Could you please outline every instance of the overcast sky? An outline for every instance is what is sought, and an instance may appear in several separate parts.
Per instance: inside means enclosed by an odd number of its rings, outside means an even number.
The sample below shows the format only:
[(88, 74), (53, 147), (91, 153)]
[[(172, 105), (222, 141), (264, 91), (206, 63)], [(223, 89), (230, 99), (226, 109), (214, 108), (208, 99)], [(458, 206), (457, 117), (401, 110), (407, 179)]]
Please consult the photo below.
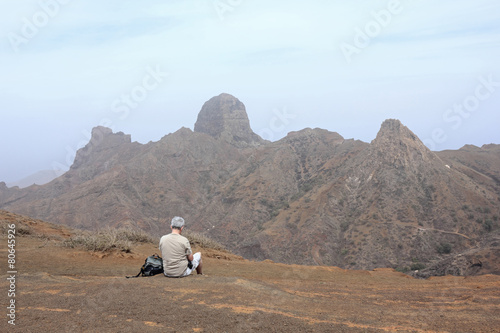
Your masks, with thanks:
[(466, 144), (480, 145), (500, 142), (500, 2), (496, 0), (310, 0), (167, 0), (130, 1), (126, 0), (6, 0), (0, 2), (0, 104), (2, 128), (0, 132), (0, 181), (11, 182), (43, 169), (70, 168), (76, 150), (85, 144), (93, 127), (102, 124), (132, 136), (132, 140), (144, 143), (154, 141), (182, 127), (192, 128), (204, 101), (223, 92), (232, 94), (244, 103), (254, 132), (269, 140), (278, 140), (291, 131), (317, 127), (337, 132), (345, 138), (353, 138), (369, 142), (374, 139), (383, 121), (388, 118), (399, 119), (433, 150), (457, 149)]

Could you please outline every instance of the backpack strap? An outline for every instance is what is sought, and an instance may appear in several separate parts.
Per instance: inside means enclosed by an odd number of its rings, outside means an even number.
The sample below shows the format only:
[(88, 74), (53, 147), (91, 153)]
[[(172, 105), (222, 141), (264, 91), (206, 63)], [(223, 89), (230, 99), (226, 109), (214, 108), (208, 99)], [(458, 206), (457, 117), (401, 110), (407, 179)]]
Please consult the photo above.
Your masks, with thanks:
[(143, 272), (143, 268), (141, 268), (140, 272), (135, 276), (126, 276), (127, 280), (129, 278), (136, 278), (140, 276)]
[(136, 276), (126, 276), (127, 279), (131, 278), (135, 278), (140, 277), (138, 276), (142, 273), (142, 269)]

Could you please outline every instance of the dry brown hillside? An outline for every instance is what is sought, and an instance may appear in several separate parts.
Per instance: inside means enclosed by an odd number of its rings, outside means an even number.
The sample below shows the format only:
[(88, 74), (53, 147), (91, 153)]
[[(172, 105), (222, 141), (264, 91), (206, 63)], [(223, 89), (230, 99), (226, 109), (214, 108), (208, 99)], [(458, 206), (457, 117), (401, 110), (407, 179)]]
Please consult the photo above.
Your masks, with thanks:
[(275, 143), (262, 140), (251, 130), (244, 105), (232, 95), (222, 94), (211, 99), (203, 106), (193, 131), (186, 128), (144, 145), (131, 141), (130, 135), (96, 126), (88, 144), (77, 152), (75, 161), (67, 173), (48, 184), (21, 189), (0, 183), (0, 208), (76, 228), (98, 230), (107, 227), (138, 227), (154, 235), (164, 233), (172, 216), (184, 216), (191, 230), (202, 233), (222, 243), (233, 252), (246, 258), (293, 264), (324, 265), (356, 269), (393, 268), (403, 272), (427, 269), (424, 275), (498, 273), (500, 225), (500, 146), (466, 147), (457, 151), (431, 152), (415, 134), (398, 120), (390, 119), (383, 122), (375, 139), (369, 143), (343, 138), (340, 134), (320, 129), (306, 129), (291, 133)]
[[(0, 323), (0, 332), (241, 332), (500, 332), (500, 276), (490, 275), (463, 278), (448, 276), (424, 280), (415, 279), (390, 269), (376, 269), (371, 271), (345, 270), (334, 267), (320, 267), (278, 264), (270, 261), (259, 262), (249, 261), (227, 253), (203, 248), (198, 249), (203, 253), (206, 277), (192, 276), (181, 279), (170, 279), (160, 276), (127, 280), (124, 276), (136, 273), (146, 257), (157, 251), (156, 246), (150, 243), (133, 244), (130, 252), (90, 252), (75, 248), (62, 247), (61, 243), (73, 236), (74, 230), (0, 210), (0, 225), (3, 231), (15, 225), (16, 232), (16, 251), (15, 298), (7, 298), (7, 290), (13, 286), (6, 280), (7, 236), (4, 231), (0, 236), (2, 264), (1, 289), (3, 318)], [(9, 299), (15, 299), (15, 326), (11, 325), (5, 315)]]

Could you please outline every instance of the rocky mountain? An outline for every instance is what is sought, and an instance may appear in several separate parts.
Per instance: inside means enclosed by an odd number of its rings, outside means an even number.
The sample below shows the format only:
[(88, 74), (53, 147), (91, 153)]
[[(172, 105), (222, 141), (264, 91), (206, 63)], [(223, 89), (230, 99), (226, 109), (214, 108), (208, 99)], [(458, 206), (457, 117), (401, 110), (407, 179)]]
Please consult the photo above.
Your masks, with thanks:
[[(107, 226), (137, 226), (157, 236), (169, 230), (168, 222), (175, 214), (185, 217), (189, 228), (204, 233), (226, 245), (231, 250), (249, 259), (271, 259), (277, 262), (339, 266), (345, 268), (393, 267), (402, 271), (429, 269), (433, 275), (443, 272), (472, 272), (465, 268), (480, 263), (486, 272), (488, 262), (499, 259), (498, 220), (500, 213), (500, 146), (465, 147), (457, 151), (432, 152), (399, 120), (386, 120), (372, 143), (344, 139), (340, 134), (320, 129), (306, 129), (291, 133), (275, 143), (263, 140), (251, 130), (244, 105), (232, 95), (222, 94), (204, 103), (193, 131), (186, 128), (144, 145), (130, 141), (130, 136), (101, 127), (94, 128), (89, 144), (78, 151), (73, 166), (66, 174), (43, 186), (32, 186), (26, 189), (10, 188), (0, 182), (0, 208), (42, 219), (85, 229), (97, 229)], [(468, 254), (460, 260), (449, 259), (462, 254)], [(459, 262), (461, 269), (453, 269)]]

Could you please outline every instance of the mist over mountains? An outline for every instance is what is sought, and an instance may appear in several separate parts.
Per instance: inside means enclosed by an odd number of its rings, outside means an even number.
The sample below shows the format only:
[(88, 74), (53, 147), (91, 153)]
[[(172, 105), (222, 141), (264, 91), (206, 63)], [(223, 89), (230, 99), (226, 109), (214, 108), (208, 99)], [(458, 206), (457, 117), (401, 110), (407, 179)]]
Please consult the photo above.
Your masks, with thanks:
[(377, 267), (390, 267), (405, 271), (418, 269), (429, 275), (453, 274), (462, 275), (490, 272), (499, 273), (500, 242), (498, 223), (500, 212), (500, 145), (469, 146), (453, 151), (432, 152), (406, 127), (395, 119), (385, 120), (372, 143), (344, 139), (340, 134), (317, 128), (292, 132), (279, 141), (271, 142), (262, 139), (251, 130), (245, 107), (238, 99), (228, 94), (222, 94), (207, 101), (200, 111), (194, 130), (182, 128), (156, 142), (141, 144), (131, 141), (130, 135), (115, 133), (104, 127), (94, 127), (90, 142), (78, 151), (70, 170), (48, 184), (21, 189), (0, 183), (0, 208), (33, 217), (84, 229), (125, 226), (141, 228), (158, 237), (169, 230), (169, 221), (174, 215), (184, 216), (189, 229), (204, 233), (226, 245), (229, 249), (249, 259), (271, 259), (278, 262), (315, 265), (333, 265), (345, 268), (370, 269)]
[(7, 186), (10, 187), (19, 186), (17, 187), (24, 188), (30, 186), (34, 184), (39, 185), (43, 185), (64, 174), (64, 171), (60, 170), (42, 170), (33, 174), (18, 180), (11, 182), (7, 183)]

